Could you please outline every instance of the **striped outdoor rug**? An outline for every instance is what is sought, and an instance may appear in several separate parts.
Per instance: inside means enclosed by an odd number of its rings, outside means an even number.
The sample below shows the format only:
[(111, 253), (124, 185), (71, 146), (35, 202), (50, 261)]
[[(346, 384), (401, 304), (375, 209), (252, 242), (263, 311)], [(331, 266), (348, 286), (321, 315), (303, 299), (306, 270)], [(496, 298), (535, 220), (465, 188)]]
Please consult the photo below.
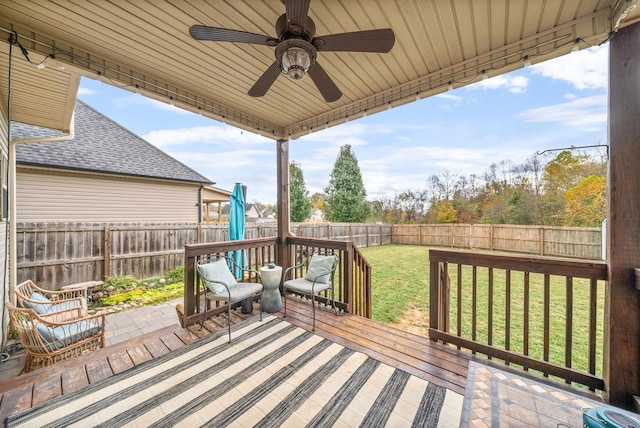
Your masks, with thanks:
[(234, 329), (232, 343), (228, 345), (226, 333), (206, 338), (71, 394), (65, 395), (7, 419), (7, 427), (101, 426), (108, 427), (128, 426), (183, 427), (206, 426), (255, 426), (264, 427), (287, 426), (362, 426), (369, 427), (392, 426), (459, 426), (463, 398), (459, 395), (327, 340), (272, 316), (266, 316), (262, 322), (252, 319)]

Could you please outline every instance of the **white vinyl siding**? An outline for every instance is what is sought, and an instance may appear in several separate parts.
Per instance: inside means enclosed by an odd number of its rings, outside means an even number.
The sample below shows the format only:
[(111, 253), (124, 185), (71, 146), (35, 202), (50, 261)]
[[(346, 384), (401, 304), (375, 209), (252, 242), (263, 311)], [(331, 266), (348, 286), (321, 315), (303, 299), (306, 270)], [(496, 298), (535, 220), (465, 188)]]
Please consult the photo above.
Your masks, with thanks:
[(184, 223), (198, 223), (198, 184), (102, 175), (89, 174), (65, 171), (41, 170), (18, 166), (17, 174), (17, 222), (107, 222), (112, 223), (135, 222), (156, 223), (161, 222)]

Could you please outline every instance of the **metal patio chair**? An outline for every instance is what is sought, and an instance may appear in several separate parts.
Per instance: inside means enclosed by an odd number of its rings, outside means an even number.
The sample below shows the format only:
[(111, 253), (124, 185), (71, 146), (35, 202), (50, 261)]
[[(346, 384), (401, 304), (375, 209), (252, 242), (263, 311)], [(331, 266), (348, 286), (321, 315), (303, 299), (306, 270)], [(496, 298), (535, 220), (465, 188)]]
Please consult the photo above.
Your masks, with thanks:
[[(288, 291), (309, 296), (311, 297), (313, 319), (312, 326), (312, 331), (315, 331), (315, 305), (315, 295), (326, 290), (330, 290), (332, 307), (337, 315), (334, 296), (334, 276), (340, 260), (339, 255), (335, 254), (326, 254), (314, 253), (309, 258), (294, 266), (287, 268), (283, 275), (284, 317), (286, 317), (286, 292)], [(287, 279), (290, 273), (302, 272), (302, 266), (306, 266), (306, 275), (295, 278)]]

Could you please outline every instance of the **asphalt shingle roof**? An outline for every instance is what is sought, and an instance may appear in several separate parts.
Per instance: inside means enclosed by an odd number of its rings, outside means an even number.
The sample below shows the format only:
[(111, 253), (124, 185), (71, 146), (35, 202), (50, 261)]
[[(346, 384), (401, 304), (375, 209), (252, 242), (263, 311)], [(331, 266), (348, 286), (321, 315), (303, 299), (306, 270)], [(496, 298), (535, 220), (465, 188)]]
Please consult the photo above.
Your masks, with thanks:
[[(166, 179), (209, 184), (213, 182), (97, 111), (77, 99), (75, 107), (75, 137), (70, 141), (16, 144), (16, 163), (26, 165), (33, 165), (54, 168), (87, 171), (132, 176)], [(11, 134), (13, 140), (43, 138), (62, 135), (61, 133), (50, 129), (20, 123), (12, 122)]]

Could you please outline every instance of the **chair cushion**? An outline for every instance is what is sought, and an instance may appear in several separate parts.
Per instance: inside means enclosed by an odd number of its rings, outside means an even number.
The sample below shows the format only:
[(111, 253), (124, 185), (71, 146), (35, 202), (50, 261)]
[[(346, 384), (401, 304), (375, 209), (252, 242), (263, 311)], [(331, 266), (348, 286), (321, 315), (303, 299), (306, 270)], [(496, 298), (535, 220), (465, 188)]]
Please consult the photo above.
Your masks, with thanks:
[(53, 328), (41, 323), (37, 323), (36, 327), (43, 340), (50, 346), (50, 350), (59, 349), (95, 335), (97, 333), (101, 331), (101, 326), (93, 322), (86, 320), (79, 320), (79, 321), (59, 326)]
[(44, 304), (33, 303), (35, 302), (24, 300), (23, 303), (25, 308), (34, 309), (37, 313), (42, 314), (46, 313), (50, 310), (51, 302), (48, 298), (39, 293), (34, 291), (30, 296), (30, 300), (37, 302), (41, 302)]
[(43, 303), (35, 303), (31, 301), (24, 300), (23, 303), (25, 308), (29, 308), (34, 309), (37, 314), (46, 314), (75, 308), (81, 305), (84, 312), (87, 308), (86, 298), (70, 300), (59, 303), (54, 303), (43, 295), (37, 292), (33, 292), (30, 297), (31, 300)]
[(314, 294), (327, 289), (330, 288), (330, 284), (318, 282), (314, 283), (310, 281), (305, 278), (296, 278), (298, 279), (289, 280), (284, 282), (283, 285), (284, 288), (305, 294)]
[(328, 283), (335, 259), (335, 255), (325, 255), (313, 254), (310, 261), (305, 278), (309, 281), (314, 281), (318, 283)]
[[(230, 288), (231, 302), (237, 302), (253, 296), (258, 293), (262, 291), (262, 284), (258, 283), (237, 283), (236, 285)], [(221, 294), (213, 294), (207, 295), (207, 298), (214, 300), (229, 301), (229, 294), (225, 292)]]
[(227, 264), (226, 260), (222, 259), (213, 262), (196, 265), (198, 272), (204, 280), (205, 284), (213, 294), (217, 294), (226, 293), (226, 288), (221, 284), (211, 281), (219, 281), (225, 283), (230, 288), (234, 287), (237, 283)]

